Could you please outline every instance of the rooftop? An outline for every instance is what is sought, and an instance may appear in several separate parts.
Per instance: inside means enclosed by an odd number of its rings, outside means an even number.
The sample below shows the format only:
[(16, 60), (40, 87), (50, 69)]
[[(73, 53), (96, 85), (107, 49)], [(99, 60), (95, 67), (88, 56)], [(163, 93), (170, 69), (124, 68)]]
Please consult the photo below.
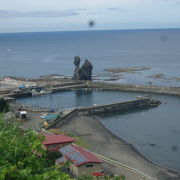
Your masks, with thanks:
[(102, 160), (98, 158), (92, 153), (88, 151), (81, 147), (73, 145), (70, 145), (60, 148), (60, 151), (63, 155), (64, 156), (69, 160), (72, 162), (77, 166), (78, 166), (89, 163), (102, 163)]
[(43, 141), (44, 146), (45, 145), (57, 144), (64, 143), (72, 142), (76, 141), (72, 138), (68, 136), (64, 135), (45, 135), (45, 141)]

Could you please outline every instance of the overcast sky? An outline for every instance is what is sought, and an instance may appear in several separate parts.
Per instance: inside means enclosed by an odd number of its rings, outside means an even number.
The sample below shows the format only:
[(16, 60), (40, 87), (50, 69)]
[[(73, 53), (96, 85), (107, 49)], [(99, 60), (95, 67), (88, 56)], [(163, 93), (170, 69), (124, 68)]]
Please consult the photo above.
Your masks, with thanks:
[[(97, 29), (133, 29), (156, 28), (180, 28), (180, 0), (0, 0), (0, 32), (21, 32), (44, 31), (65, 31)], [(91, 27), (88, 26), (88, 22), (92, 20), (95, 22), (95, 26)]]

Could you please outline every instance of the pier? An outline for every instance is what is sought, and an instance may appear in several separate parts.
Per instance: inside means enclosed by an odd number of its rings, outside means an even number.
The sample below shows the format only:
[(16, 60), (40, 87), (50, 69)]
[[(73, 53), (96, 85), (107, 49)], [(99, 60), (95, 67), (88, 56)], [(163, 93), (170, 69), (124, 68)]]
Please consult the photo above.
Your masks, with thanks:
[(55, 121), (51, 122), (48, 126), (42, 128), (47, 129), (61, 126), (61, 124), (66, 123), (72, 119), (72, 118), (78, 114), (81, 115), (96, 115), (101, 113), (114, 112), (121, 112), (130, 110), (141, 109), (156, 107), (162, 103), (158, 100), (154, 99), (150, 97), (138, 97), (137, 99), (124, 102), (117, 102), (109, 104), (100, 105), (96, 105), (89, 107), (78, 107), (70, 110), (66, 115), (59, 118)]
[(78, 90), (85, 88), (87, 88), (87, 85), (83, 84), (79, 84), (81, 85), (77, 85), (65, 86), (53, 88), (51, 88), (52, 92), (60, 92), (65, 91)]
[[(149, 85), (145, 85), (125, 84), (118, 84), (101, 82), (87, 81), (75, 81), (73, 82), (57, 84), (54, 85), (49, 87), (50, 86), (40, 86), (38, 87), (46, 88), (51, 91), (52, 91), (52, 93), (68, 91), (75, 90), (85, 89), (85, 88), (93, 90), (93, 89), (98, 90), (112, 90), (123, 91), (136, 92), (151, 93), (164, 94), (175, 95), (180, 96), (180, 87), (169, 87), (161, 86)], [(32, 96), (32, 95), (31, 91), (28, 91), (28, 87), (27, 90), (28, 92), (20, 91), (14, 92), (14, 89), (12, 88), (10, 89), (6, 88), (5, 90), (1, 90), (0, 93), (2, 97), (7, 97), (16, 98)]]
[(32, 96), (32, 93), (30, 92), (22, 92), (12, 93), (14, 92), (11, 93), (6, 95), (6, 97), (17, 98), (24, 97), (28, 97)]
[(95, 105), (91, 107), (79, 108), (78, 109), (78, 113), (84, 115), (93, 115), (102, 113), (115, 112), (120, 112), (130, 110), (145, 108), (149, 108), (158, 106), (158, 105), (162, 103), (159, 100), (153, 99), (149, 97), (139, 97), (139, 98), (134, 100), (123, 102), (117, 102), (109, 104), (99, 105)]

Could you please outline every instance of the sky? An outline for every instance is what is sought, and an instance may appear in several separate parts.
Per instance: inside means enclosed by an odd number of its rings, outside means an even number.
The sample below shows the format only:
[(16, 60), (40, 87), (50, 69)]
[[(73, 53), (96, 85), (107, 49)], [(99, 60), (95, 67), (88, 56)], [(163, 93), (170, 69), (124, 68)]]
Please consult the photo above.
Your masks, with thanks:
[[(26, 32), (49, 31), (63, 31), (86, 30), (97, 30), (120, 29), (142, 29), (165, 28), (180, 28), (180, 0), (0, 0), (0, 33), (5, 32)], [(94, 26), (89, 26), (89, 22), (94, 21)]]

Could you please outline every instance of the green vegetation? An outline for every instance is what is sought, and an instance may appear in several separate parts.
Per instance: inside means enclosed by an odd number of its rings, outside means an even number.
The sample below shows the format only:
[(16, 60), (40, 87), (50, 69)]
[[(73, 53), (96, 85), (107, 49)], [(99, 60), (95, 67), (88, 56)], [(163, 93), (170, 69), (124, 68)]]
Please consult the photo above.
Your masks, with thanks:
[(8, 103), (4, 98), (0, 98), (0, 113), (4, 113), (9, 111), (9, 107)]
[[(81, 136), (76, 135), (72, 133), (67, 133), (67, 135), (75, 139), (75, 140), (74, 144), (78, 145), (87, 149), (89, 148), (89, 146), (87, 142), (82, 138), (82, 134)], [(55, 134), (66, 134), (66, 133), (58, 129), (50, 129), (49, 131)], [(86, 134), (83, 136), (89, 135), (91, 134)]]
[(19, 124), (13, 122), (9, 123), (4, 122), (1, 117), (0, 120), (0, 175), (0, 180), (38, 180), (44, 179), (61, 180), (67, 180), (72, 179), (68, 175), (59, 171), (58, 167), (54, 166), (51, 166), (51, 162), (49, 160), (45, 150), (42, 145), (43, 138), (38, 136), (36, 133), (30, 130), (26, 130), (24, 131), (20, 129)]
[[(54, 166), (54, 160), (62, 155), (57, 152), (47, 153), (42, 145), (43, 137), (30, 130), (23, 130), (20, 128), (18, 123), (14, 122), (9, 122), (3, 121), (2, 117), (0, 117), (0, 176), (0, 180), (50, 180), (48, 179), (55, 180), (73, 180), (70, 176), (62, 172), (61, 171), (59, 166)], [(124, 178), (120, 177), (105, 176), (103, 179), (106, 180), (125, 180)], [(84, 176), (76, 179), (80, 180), (87, 180), (96, 179), (90, 176)]]
[(57, 135), (60, 134), (65, 134), (65, 132), (58, 129), (50, 129), (49, 132), (53, 132), (52, 133)]
[(71, 133), (68, 133), (68, 137), (69, 136), (75, 139), (74, 145), (75, 144), (79, 146), (83, 147), (87, 149), (89, 148), (89, 146), (85, 140), (83, 140), (81, 136), (75, 135)]
[(58, 152), (54, 151), (50, 152), (52, 151), (47, 151), (47, 156), (49, 164), (51, 164), (53, 166), (55, 162), (55, 160), (63, 156), (62, 155), (58, 150)]

